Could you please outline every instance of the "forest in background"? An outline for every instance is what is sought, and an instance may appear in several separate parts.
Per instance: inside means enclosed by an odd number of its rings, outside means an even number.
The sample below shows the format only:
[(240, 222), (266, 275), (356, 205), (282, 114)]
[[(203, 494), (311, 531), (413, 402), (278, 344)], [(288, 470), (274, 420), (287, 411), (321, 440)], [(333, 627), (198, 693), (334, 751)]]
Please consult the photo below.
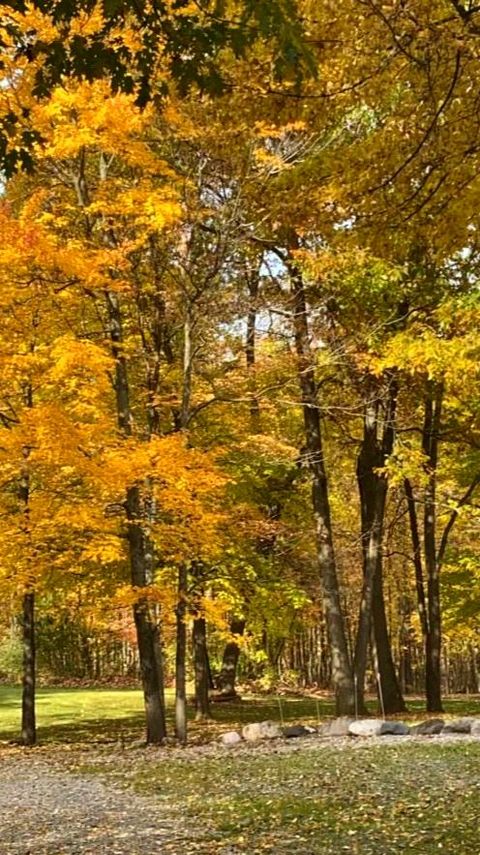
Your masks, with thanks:
[(380, 688), (385, 713), (401, 712), (408, 692), (426, 692), (427, 710), (441, 710), (443, 693), (479, 691), (479, 349), (478, 228), (480, 184), (478, 85), (480, 35), (478, 10), (442, 0), (259, 3), (254, 22), (251, 3), (187, 3), (176, 0), (137, 12), (135, 3), (7, 3), (0, 6), (3, 51), (0, 108), (4, 185), (0, 205), (0, 592), (0, 669), (8, 678), (23, 658), (23, 742), (35, 742), (34, 696), (36, 667), (51, 678), (141, 677), (144, 691), (148, 742), (165, 738), (164, 684), (176, 686), (176, 736), (186, 740), (186, 680), (193, 678), (198, 716), (209, 716), (209, 690), (233, 696), (236, 679), (333, 689), (339, 714), (363, 711), (365, 692)]

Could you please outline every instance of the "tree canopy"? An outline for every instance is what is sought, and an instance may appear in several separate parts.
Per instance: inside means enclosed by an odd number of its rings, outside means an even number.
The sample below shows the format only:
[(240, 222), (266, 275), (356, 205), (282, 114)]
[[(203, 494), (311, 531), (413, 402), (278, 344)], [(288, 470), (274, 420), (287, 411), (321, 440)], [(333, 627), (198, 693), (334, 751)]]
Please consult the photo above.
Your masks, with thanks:
[(176, 734), (186, 741), (186, 676), (193, 678), (198, 716), (209, 715), (209, 683), (215, 676), (219, 692), (233, 692), (239, 667), (245, 678), (298, 680), (334, 689), (339, 714), (362, 710), (366, 691), (377, 688), (387, 712), (402, 711), (409, 691), (425, 689), (428, 709), (440, 710), (445, 688), (478, 684), (477, 550), (479, 469), (478, 280), (477, 10), (444, 0), (403, 2), (193, 3), (4, 3), (1, 8), (4, 191), (1, 198), (0, 309), (0, 587), (11, 607), (1, 633), (24, 632), (25, 742), (34, 740), (35, 637), (45, 669), (61, 669), (55, 643), (67, 638), (78, 672), (103, 674), (110, 656), (142, 677), (149, 742), (165, 739), (163, 685), (173, 680), (177, 691)]

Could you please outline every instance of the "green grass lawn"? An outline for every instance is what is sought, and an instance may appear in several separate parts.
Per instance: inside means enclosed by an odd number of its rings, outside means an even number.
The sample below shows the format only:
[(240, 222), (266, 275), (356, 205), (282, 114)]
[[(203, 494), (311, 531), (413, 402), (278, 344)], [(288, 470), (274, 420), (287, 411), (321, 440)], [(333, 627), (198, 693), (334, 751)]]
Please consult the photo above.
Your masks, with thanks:
[[(171, 806), (200, 830), (189, 850), (207, 855), (211, 853), (265, 853), (305, 855), (394, 855), (404, 852), (420, 855), (479, 855), (480, 743), (437, 744), (427, 742), (377, 745), (353, 743), (345, 748), (315, 747), (287, 754), (223, 753), (218, 757), (153, 762), (148, 760), (129, 761), (126, 785), (140, 792), (153, 793), (165, 808)], [(117, 768), (117, 782), (123, 773)]]
[[(480, 855), (478, 823), (480, 798), (480, 743), (459, 739), (455, 742), (425, 741), (373, 744), (368, 739), (328, 745), (312, 738), (301, 747), (293, 742), (285, 752), (273, 743), (266, 748), (248, 747), (231, 751), (220, 746), (208, 750), (152, 751), (130, 749), (127, 742), (143, 736), (142, 694), (136, 689), (40, 689), (38, 693), (39, 740), (49, 748), (68, 743), (72, 751), (53, 751), (54, 764), (87, 776), (100, 775), (107, 782), (151, 796), (165, 817), (196, 830), (187, 851), (201, 855), (289, 855), (396, 855), (404, 852), (413, 855)], [(251, 697), (240, 703), (214, 705), (215, 722), (191, 725), (192, 742), (211, 740), (222, 730), (240, 727), (244, 722), (265, 719), (313, 722), (334, 714), (330, 699)], [(9, 741), (19, 733), (20, 688), (0, 687), (0, 740)], [(446, 700), (446, 715), (480, 714), (480, 698), (457, 697)], [(426, 717), (421, 699), (409, 700), (409, 718)], [(176, 842), (161, 848), (166, 853), (179, 853)], [(173, 696), (168, 692), (170, 721)], [(87, 743), (90, 750), (76, 751)]]
[[(143, 703), (141, 691), (136, 689), (74, 688), (40, 688), (37, 694), (37, 720), (39, 741), (50, 743), (79, 743), (91, 741), (140, 739), (143, 734)], [(241, 727), (245, 722), (269, 719), (286, 722), (301, 721), (315, 723), (334, 714), (333, 702), (328, 698), (263, 696), (247, 698), (243, 702), (212, 704), (214, 721), (199, 724), (191, 722), (191, 737), (194, 742), (214, 738), (221, 729)], [(21, 692), (19, 687), (0, 686), (0, 742), (15, 739), (19, 731)], [(480, 714), (480, 699), (473, 697), (454, 697), (445, 702), (446, 714), (453, 715)], [(424, 705), (422, 699), (409, 700), (410, 717), (422, 716)], [(168, 717), (172, 718), (173, 693), (171, 689), (167, 693)], [(376, 702), (372, 700), (369, 705), (372, 713), (376, 711)]]

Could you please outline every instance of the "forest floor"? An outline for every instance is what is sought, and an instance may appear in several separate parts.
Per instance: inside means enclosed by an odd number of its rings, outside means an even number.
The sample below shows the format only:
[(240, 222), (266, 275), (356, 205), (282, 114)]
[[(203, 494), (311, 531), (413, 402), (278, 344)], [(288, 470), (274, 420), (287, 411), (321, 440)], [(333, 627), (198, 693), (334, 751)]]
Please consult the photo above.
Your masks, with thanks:
[(380, 737), (372, 740), (352, 739), (321, 740), (314, 738), (230, 750), (214, 745), (181, 749), (123, 749), (104, 746), (88, 750), (44, 748), (27, 751), (11, 747), (0, 752), (0, 850), (3, 855), (186, 855), (295, 855), (395, 855), (404, 851), (416, 855), (478, 855), (480, 848), (478, 821), (480, 797), (480, 741), (453, 735), (447, 738)]
[[(414, 855), (480, 855), (479, 811), (480, 797), (480, 741), (464, 737), (381, 737), (374, 739), (322, 739), (315, 737), (225, 749), (212, 737), (248, 721), (271, 718), (314, 723), (333, 711), (327, 698), (279, 698), (259, 698), (215, 708), (216, 722), (193, 728), (194, 744), (187, 748), (145, 748), (141, 742), (141, 708), (135, 713), (136, 695), (112, 693), (116, 705), (97, 689), (95, 708), (90, 709), (90, 692), (72, 690), (65, 695), (59, 689), (46, 694), (52, 709), (48, 722), (43, 711), (44, 744), (35, 749), (22, 749), (12, 743), (12, 722), (18, 727), (18, 694), (0, 687), (0, 855), (188, 855), (260, 855), (265, 852), (274, 855), (393, 855), (404, 852)], [(449, 715), (480, 714), (479, 698), (454, 698), (447, 703)], [(414, 717), (419, 717), (420, 703), (408, 701)], [(201, 727), (208, 740), (199, 740)], [(114, 730), (120, 719), (123, 728)]]

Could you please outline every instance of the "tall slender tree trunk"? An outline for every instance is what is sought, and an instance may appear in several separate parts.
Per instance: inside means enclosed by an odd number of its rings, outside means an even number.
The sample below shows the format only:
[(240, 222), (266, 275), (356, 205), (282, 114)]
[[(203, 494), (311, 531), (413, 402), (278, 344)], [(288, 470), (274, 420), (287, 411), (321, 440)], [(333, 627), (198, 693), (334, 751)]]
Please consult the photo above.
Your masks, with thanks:
[(425, 647), (425, 676), (427, 711), (442, 711), (442, 688), (441, 671), (442, 651), (440, 585), (440, 576), (451, 532), (459, 515), (460, 508), (467, 504), (480, 483), (480, 473), (475, 473), (470, 484), (452, 512), (444, 528), (437, 547), (436, 479), (437, 475), (439, 436), (442, 414), (444, 388), (442, 383), (430, 383), (427, 390), (422, 438), (422, 446), (427, 462), (428, 482), (423, 496), (424, 522), (423, 553), (427, 580), (427, 594), (425, 588), (421, 544), (415, 499), (412, 485), (406, 478), (404, 484), (409, 515), (419, 615)]
[(210, 718), (209, 693), (208, 655), (207, 646), (206, 623), (204, 616), (195, 616), (193, 623), (193, 640), (194, 662), (195, 691), (196, 709), (196, 719), (201, 720)]
[[(140, 598), (133, 608), (146, 718), (146, 743), (161, 743), (166, 735), (164, 688), (161, 681), (163, 672), (162, 664), (159, 660), (160, 647), (156, 622), (152, 615), (150, 604), (146, 598)], [(133, 587), (144, 589), (150, 583), (152, 565), (151, 544), (145, 523), (147, 515), (139, 485), (134, 485), (127, 489), (125, 502), (131, 581)], [(111, 348), (115, 363), (115, 374), (114, 387), (119, 431), (126, 437), (132, 436), (132, 421), (127, 363), (123, 350), (122, 313), (118, 294), (114, 289), (105, 293)], [(86, 234), (90, 236), (92, 225), (89, 214), (85, 212), (90, 202), (86, 170), (86, 152), (83, 148), (79, 153), (78, 170), (72, 179), (80, 209), (84, 210)], [(108, 171), (107, 160), (101, 152), (99, 163), (99, 177), (102, 182), (107, 181)], [(116, 248), (114, 230), (106, 229), (103, 233), (103, 241), (111, 248)]]
[[(22, 636), (23, 658), (21, 740), (23, 745), (32, 746), (36, 744), (36, 713), (35, 709), (36, 695), (36, 650), (35, 627), (35, 592), (30, 581), (24, 591), (22, 601)], [(31, 548), (30, 536), (30, 477), (28, 469), (29, 447), (23, 447), (24, 464), (20, 479), (19, 494), (23, 515), (23, 529), (30, 553), (30, 561), (34, 560)], [(32, 387), (29, 382), (24, 390), (25, 404), (28, 409), (33, 408), (33, 396)], [(32, 344), (30, 350), (34, 351), (36, 345)]]
[[(250, 428), (253, 433), (257, 433), (261, 430), (260, 417), (260, 407), (258, 398), (255, 373), (256, 369), (256, 339), (257, 305), (259, 289), (259, 274), (257, 269), (250, 273), (246, 270), (246, 278), (249, 300), (246, 325), (245, 358), (248, 380), (250, 399), (249, 413), (250, 417)], [(225, 645), (220, 673), (217, 679), (217, 686), (223, 697), (234, 697), (237, 669), (241, 649), (235, 640), (231, 640)], [(241, 637), (245, 630), (246, 620), (233, 616), (230, 625), (230, 633)]]
[(247, 317), (246, 338), (245, 354), (250, 396), (250, 423), (252, 432), (257, 433), (260, 429), (260, 407), (257, 395), (257, 386), (255, 373), (256, 367), (256, 335), (257, 307), (259, 283), (259, 275), (257, 270), (251, 276), (247, 275), (247, 281), (249, 296), (249, 305)]
[[(302, 276), (293, 257), (289, 256), (287, 261), (291, 282), (295, 343), (305, 431), (305, 453), (312, 480), (311, 493), (316, 532), (317, 559), (321, 578), (324, 607), (332, 653), (332, 681), (336, 699), (336, 710), (338, 715), (353, 714), (355, 710), (355, 697), (352, 667), (349, 658), (334, 551), (328, 486), (324, 456), (319, 403), (315, 376), (314, 357), (311, 348), (305, 290)], [(299, 239), (295, 239), (291, 248), (297, 248)]]
[(386, 617), (383, 589), (383, 535), (388, 483), (387, 479), (378, 473), (393, 450), (397, 394), (397, 383), (389, 376), (387, 393), (384, 397), (383, 432), (379, 440), (380, 389), (374, 388), (365, 407), (363, 440), (357, 464), (357, 475), (361, 504), (361, 516), (363, 563), (363, 585), (354, 659), (357, 699), (357, 710), (365, 710), (364, 698), (365, 680), (369, 640), (373, 640), (375, 651), (376, 676), (382, 707), (387, 714), (405, 711), (405, 705), (394, 665)]
[(357, 478), (360, 496), (361, 514), (361, 528), (363, 563), (363, 582), (355, 647), (354, 662), (356, 701), (357, 711), (362, 714), (366, 711), (364, 698), (365, 680), (369, 642), (371, 634), (371, 620), (375, 578), (379, 562), (382, 545), (383, 517), (384, 504), (381, 499), (381, 486), (376, 471), (382, 464), (382, 457), (378, 441), (378, 418), (379, 402), (374, 395), (366, 405), (364, 416), (364, 436), (357, 462)]
[(186, 565), (182, 563), (179, 568), (178, 575), (178, 599), (176, 609), (176, 651), (175, 674), (175, 735), (182, 745), (187, 743), (187, 709), (186, 686), (187, 629), (185, 620), (187, 607), (186, 599), (187, 595), (187, 570)]
[(428, 605), (428, 632), (426, 638), (426, 695), (428, 712), (442, 711), (441, 668), (441, 618), (440, 595), (440, 571), (436, 550), (436, 484), (438, 457), (438, 447), (443, 397), (443, 386), (437, 385), (430, 388), (425, 401), (425, 415), (423, 431), (423, 450), (427, 457), (427, 462), (429, 479), (425, 491), (424, 518), (424, 543), (425, 565), (427, 577)]
[(417, 598), (417, 606), (422, 633), (422, 637), (425, 645), (429, 630), (422, 559), (422, 550), (413, 490), (412, 485), (409, 479), (404, 479), (404, 489), (407, 502), (410, 529), (413, 551), (413, 557), (415, 572), (415, 582)]
[(36, 657), (35, 640), (35, 622), (34, 618), (35, 600), (35, 595), (32, 590), (23, 595), (22, 612), (23, 669), (22, 694), (22, 712), (21, 735), (23, 745), (32, 747), (36, 742), (35, 688), (36, 678), (35, 661)]
[(406, 711), (406, 707), (396, 670), (392, 652), (390, 636), (388, 630), (383, 584), (383, 562), (379, 562), (374, 579), (372, 607), (373, 627), (373, 641), (375, 649), (376, 664), (380, 685), (378, 689), (381, 693), (382, 703), (386, 714), (393, 714)]
[[(157, 744), (162, 742), (166, 735), (166, 725), (164, 712), (163, 687), (159, 682), (162, 671), (158, 661), (157, 629), (147, 598), (139, 598), (133, 608), (145, 706), (147, 743)], [(145, 513), (140, 487), (135, 485), (128, 488), (126, 496), (127, 534), (129, 550), (131, 581), (134, 588), (144, 589), (149, 582), (149, 574), (151, 563), (148, 538), (144, 525)], [(128, 370), (126, 360), (122, 350), (123, 340), (120, 305), (118, 295), (114, 292), (107, 292), (106, 296), (112, 349), (115, 360), (115, 387), (118, 427), (126, 437), (132, 436), (132, 425), (128, 379)]]
[(184, 322), (183, 365), (182, 399), (180, 417), (180, 425), (182, 430), (186, 430), (190, 421), (191, 411), (191, 403), (193, 372), (194, 359), (192, 337), (193, 327), (192, 310), (191, 305), (187, 303)]

